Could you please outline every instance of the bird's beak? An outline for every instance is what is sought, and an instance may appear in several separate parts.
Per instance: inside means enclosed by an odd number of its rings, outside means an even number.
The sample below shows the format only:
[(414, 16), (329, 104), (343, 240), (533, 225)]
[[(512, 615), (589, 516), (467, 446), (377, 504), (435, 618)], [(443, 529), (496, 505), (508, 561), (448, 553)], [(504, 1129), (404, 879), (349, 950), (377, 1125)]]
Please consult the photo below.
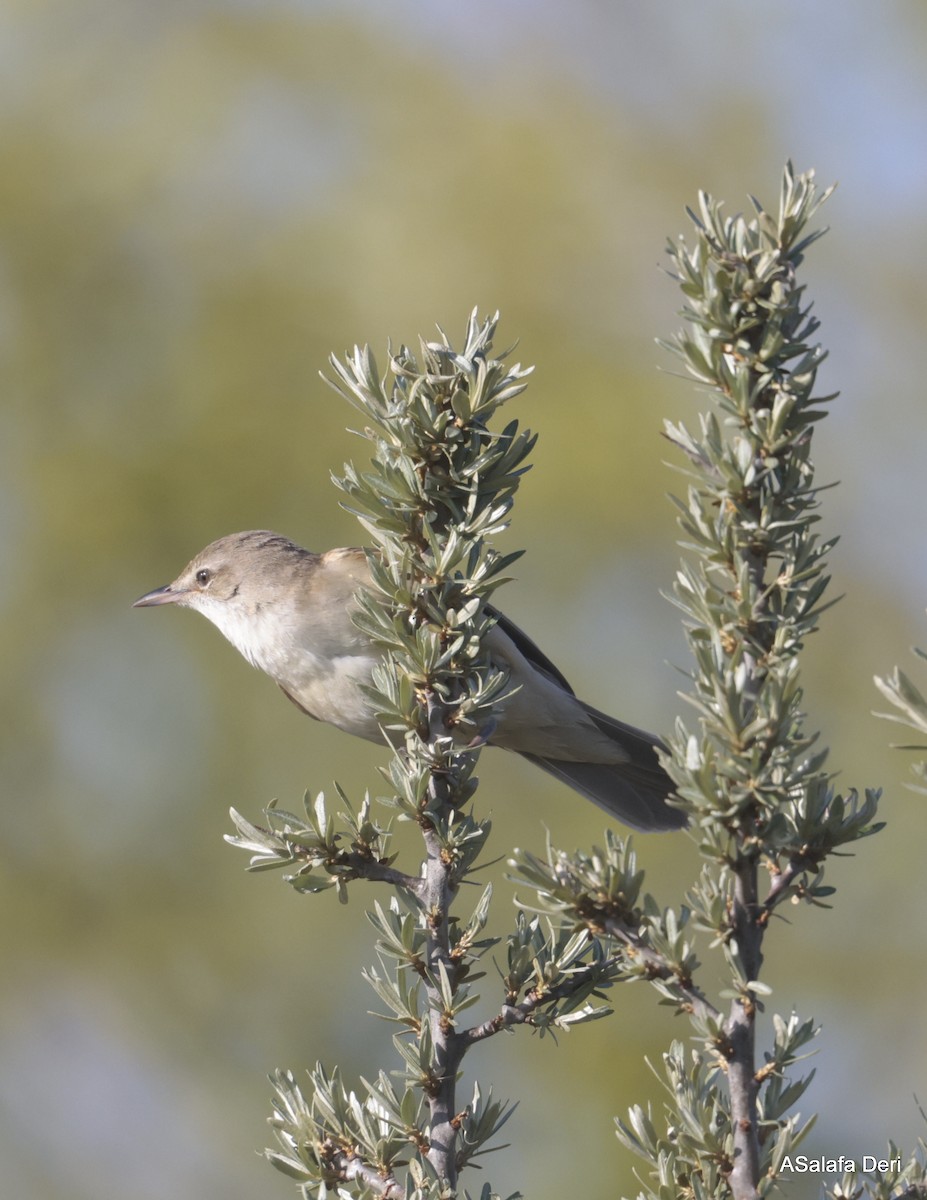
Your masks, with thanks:
[(182, 602), (185, 596), (185, 592), (181, 590), (175, 590), (173, 584), (168, 584), (143, 595), (133, 603), (133, 607), (143, 607)]

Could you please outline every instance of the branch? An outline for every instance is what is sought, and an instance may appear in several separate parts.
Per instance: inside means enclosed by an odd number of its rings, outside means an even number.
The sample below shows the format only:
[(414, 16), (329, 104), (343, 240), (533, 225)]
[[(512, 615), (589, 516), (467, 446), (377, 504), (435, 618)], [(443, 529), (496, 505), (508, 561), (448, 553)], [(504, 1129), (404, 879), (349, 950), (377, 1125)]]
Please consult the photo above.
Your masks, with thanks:
[[(753, 1200), (777, 1142), (790, 1136), (788, 1120), (775, 1121), (761, 1147), (759, 1090), (770, 1076), (756, 1069), (756, 1019), (762, 993), (763, 938), (773, 911), (790, 895), (816, 903), (832, 889), (823, 888), (821, 864), (837, 845), (869, 834), (877, 796), (834, 796), (824, 769), (826, 751), (813, 750), (816, 736), (804, 732), (798, 657), (825, 607), (825, 560), (832, 543), (818, 538), (811, 440), (828, 398), (813, 395), (824, 352), (812, 339), (818, 327), (798, 281), (798, 270), (817, 233), (806, 226), (829, 192), (818, 193), (811, 173), (798, 177), (787, 163), (777, 213), (769, 213), (754, 199), (754, 218), (724, 217), (720, 203), (700, 194), (694, 248), (673, 241), (669, 249), (684, 296), (686, 327), (668, 347), (681, 356), (690, 375), (713, 395), (712, 410), (700, 415), (697, 432), (668, 422), (665, 434), (688, 458), (689, 494), (676, 501), (691, 560), (682, 561), (674, 596), (686, 617), (695, 664), (691, 700), (700, 720), (697, 735), (678, 723), (667, 768), (699, 829), (702, 853), (711, 863), (691, 892), (695, 921), (720, 944), (731, 972), (733, 997), (718, 1044), (729, 1082), (731, 1157), (726, 1175), (735, 1200)], [(765, 862), (772, 879), (764, 900), (759, 899), (759, 868)]]
[[(388, 853), (389, 831), (372, 823), (369, 818), (370, 800), (366, 800), (356, 815), (338, 789), (347, 811), (338, 815), (348, 824), (346, 829), (336, 829), (323, 794), (310, 804), (308, 793), (304, 798), (305, 817), (282, 810), (271, 804), (265, 810), (268, 826), (253, 824), (232, 807), (230, 814), (238, 832), (234, 835), (225, 835), (226, 842), (250, 853), (249, 870), (254, 872), (292, 867), (298, 868), (285, 878), (297, 891), (313, 893), (336, 887), (342, 899), (346, 899), (346, 883), (356, 879), (388, 883), (413, 895), (420, 894), (422, 879), (393, 868)], [(342, 849), (342, 843), (347, 843), (351, 849)]]
[[(456, 1086), (458, 1069), (463, 1049), (455, 1040), (452, 1021), (442, 983), (448, 982), (457, 974), (452, 960), (449, 933), (449, 911), (453, 890), (450, 865), (443, 857), (441, 842), (430, 825), (423, 822), (423, 836), (427, 851), (420, 901), (426, 924), (426, 989), (431, 1042), (433, 1050), (430, 1077), (425, 1085), (430, 1114), (430, 1133), (427, 1157), (438, 1177), (455, 1187), (457, 1176)], [(445, 790), (444, 781), (432, 777), (433, 803), (446, 806), (449, 800), (436, 794)], [(434, 699), (429, 697), (429, 709), (434, 716)]]
[(385, 1176), (357, 1155), (350, 1154), (328, 1143), (324, 1149), (330, 1148), (330, 1153), (325, 1153), (324, 1161), (330, 1172), (330, 1178), (325, 1182), (342, 1183), (359, 1182), (369, 1191), (383, 1200), (401, 1200), (405, 1195), (405, 1189), (392, 1173)]
[[(559, 984), (552, 987), (531, 989), (521, 1001), (504, 1004), (497, 1015), (484, 1022), (460, 1031), (456, 1036), (462, 1046), (468, 1048), (505, 1030), (519, 1025), (534, 1024), (533, 1017), (544, 1008), (551, 1008), (561, 1002), (588, 993), (590, 985), (601, 986), (610, 974), (620, 966), (620, 959), (616, 956), (599, 963), (594, 963), (575, 971)], [(605, 1015), (607, 1009), (592, 1010), (598, 1015)], [(571, 1023), (568, 1016), (560, 1019), (563, 1024)], [(582, 1015), (589, 1018), (587, 1012)]]
[(734, 1151), (729, 1181), (736, 1200), (754, 1200), (760, 1177), (760, 1156), (757, 1099), (759, 1086), (756, 1068), (755, 1028), (756, 1002), (748, 987), (758, 979), (762, 958), (762, 929), (757, 920), (757, 878), (755, 861), (740, 863), (735, 873), (732, 925), (737, 951), (743, 966), (743, 985), (739, 995), (732, 1000), (730, 1014), (726, 1024), (728, 1071)]
[(646, 969), (646, 976), (651, 982), (659, 980), (668, 984), (676, 995), (681, 1009), (712, 1025), (719, 1025), (723, 1015), (695, 984), (690, 974), (648, 943), (645, 937), (638, 931), (619, 919), (611, 918), (604, 923), (605, 933), (626, 945), (626, 958), (634, 962), (643, 964)]

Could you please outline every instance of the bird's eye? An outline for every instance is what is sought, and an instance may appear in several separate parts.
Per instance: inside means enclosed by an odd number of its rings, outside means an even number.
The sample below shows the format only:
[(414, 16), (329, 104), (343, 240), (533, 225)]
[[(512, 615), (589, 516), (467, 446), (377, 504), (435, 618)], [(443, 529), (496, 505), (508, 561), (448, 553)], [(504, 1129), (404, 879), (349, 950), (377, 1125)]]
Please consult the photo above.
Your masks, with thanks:
[(205, 587), (210, 581), (212, 574), (210, 570), (203, 567), (202, 569), (198, 570), (195, 577), (196, 581), (201, 587)]

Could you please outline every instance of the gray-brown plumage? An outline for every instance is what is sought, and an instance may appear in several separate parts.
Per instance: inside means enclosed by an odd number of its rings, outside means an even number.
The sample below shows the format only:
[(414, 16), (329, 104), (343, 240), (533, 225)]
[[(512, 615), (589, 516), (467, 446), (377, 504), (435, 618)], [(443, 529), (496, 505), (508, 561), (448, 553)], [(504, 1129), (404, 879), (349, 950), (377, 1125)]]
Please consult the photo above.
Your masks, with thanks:
[[(362, 550), (342, 547), (317, 555), (270, 531), (249, 531), (220, 538), (197, 555), (174, 582), (140, 597), (136, 607), (173, 603), (195, 609), (211, 620), (251, 664), (266, 672), (304, 713), (368, 740), (381, 741), (383, 735), (362, 685), (369, 685), (379, 652), (352, 620), (356, 592), (371, 582), (366, 557)], [(515, 690), (501, 702), (489, 743), (518, 753), (634, 828), (645, 830), (677, 829), (686, 824), (683, 814), (665, 803), (674, 787), (656, 757), (659, 739), (598, 711), (576, 697), (563, 675), (529, 638), (504, 615), (490, 609), (497, 622), (483, 641), (495, 663), (507, 670)]]

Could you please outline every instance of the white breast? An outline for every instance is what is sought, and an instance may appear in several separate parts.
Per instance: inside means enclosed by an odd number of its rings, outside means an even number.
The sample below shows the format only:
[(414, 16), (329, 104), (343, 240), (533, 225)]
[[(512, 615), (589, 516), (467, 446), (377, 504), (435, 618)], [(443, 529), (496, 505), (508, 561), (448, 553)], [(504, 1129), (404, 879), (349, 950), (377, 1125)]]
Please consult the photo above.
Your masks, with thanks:
[(310, 620), (305, 613), (288, 612), (269, 602), (250, 612), (240, 606), (203, 597), (197, 607), (223, 634), (251, 665), (268, 674), (313, 717), (370, 740), (380, 741), (382, 737), (371, 706), (361, 687), (370, 684), (377, 657), (369, 642), (351, 621), (350, 605), (312, 606)]

